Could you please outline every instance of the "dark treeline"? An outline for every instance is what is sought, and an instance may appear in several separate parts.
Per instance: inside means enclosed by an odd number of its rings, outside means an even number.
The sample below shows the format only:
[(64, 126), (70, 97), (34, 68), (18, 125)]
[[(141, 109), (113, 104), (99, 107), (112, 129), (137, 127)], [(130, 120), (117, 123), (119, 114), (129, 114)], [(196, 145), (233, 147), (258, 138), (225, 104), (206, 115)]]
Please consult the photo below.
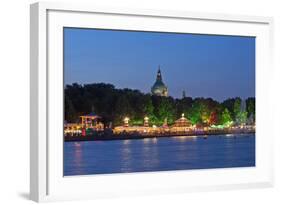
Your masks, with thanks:
[(175, 99), (171, 97), (160, 97), (142, 93), (138, 90), (127, 89), (116, 89), (114, 85), (101, 83), (80, 85), (75, 83), (74, 84), (65, 86), (65, 107), (65, 120), (68, 122), (79, 122), (79, 116), (93, 112), (102, 117), (102, 122), (107, 126), (111, 121), (114, 126), (123, 124), (123, 120), (126, 116), (130, 118), (130, 124), (139, 125), (143, 124), (143, 120), (144, 116), (149, 117), (149, 123), (157, 125), (162, 125), (166, 119), (168, 124), (172, 124), (177, 118), (178, 120), (183, 112), (187, 118), (194, 124), (221, 125), (232, 121), (235, 122), (245, 122), (249, 119), (255, 120), (255, 98), (251, 97), (246, 99), (245, 107), (244, 110), (242, 101), (239, 97), (226, 99), (225, 101), (221, 103), (210, 98), (197, 98), (185, 97), (181, 99)]

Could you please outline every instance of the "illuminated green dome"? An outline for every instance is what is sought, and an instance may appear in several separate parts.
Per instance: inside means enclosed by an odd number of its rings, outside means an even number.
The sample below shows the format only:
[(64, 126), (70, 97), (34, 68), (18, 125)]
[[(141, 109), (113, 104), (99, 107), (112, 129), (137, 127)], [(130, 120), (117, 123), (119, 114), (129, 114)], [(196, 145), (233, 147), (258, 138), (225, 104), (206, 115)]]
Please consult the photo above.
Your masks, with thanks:
[(162, 96), (168, 96), (168, 89), (165, 85), (162, 80), (161, 72), (160, 67), (157, 73), (157, 76), (156, 81), (153, 86), (152, 85), (151, 91), (153, 95)]

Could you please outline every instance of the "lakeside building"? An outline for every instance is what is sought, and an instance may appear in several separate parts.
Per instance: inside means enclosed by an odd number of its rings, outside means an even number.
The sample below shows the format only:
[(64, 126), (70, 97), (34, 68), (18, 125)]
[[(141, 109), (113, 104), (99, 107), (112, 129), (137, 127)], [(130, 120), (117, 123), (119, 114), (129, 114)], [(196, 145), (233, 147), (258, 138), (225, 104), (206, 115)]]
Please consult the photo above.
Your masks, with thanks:
[(159, 66), (157, 74), (155, 83), (154, 84), (151, 89), (151, 93), (154, 95), (167, 97), (168, 95), (168, 88), (164, 83), (162, 79), (161, 70), (160, 71), (160, 66)]
[(84, 128), (95, 128), (99, 129), (104, 128), (99, 126), (101, 125), (97, 121), (101, 119), (101, 117), (92, 112), (86, 115), (82, 115), (80, 116), (81, 120), (81, 127)]
[(182, 114), (181, 118), (175, 121), (173, 125), (170, 126), (169, 127), (165, 121), (163, 125), (158, 127), (154, 125), (150, 127), (148, 125), (148, 119), (146, 116), (144, 119), (144, 126), (129, 126), (129, 118), (126, 117), (124, 120), (124, 125), (122, 126), (118, 126), (113, 129), (114, 134), (129, 133), (134, 133), (132, 132), (145, 134), (156, 133), (168, 133), (166, 132), (174, 133), (185, 132), (189, 131), (194, 130), (195, 126), (193, 126), (191, 122), (186, 118), (185, 119), (184, 114)]
[(92, 112), (86, 115), (81, 115), (80, 117), (81, 121), (78, 123), (69, 123), (65, 122), (64, 125), (64, 132), (65, 134), (76, 135), (81, 135), (79, 134), (85, 135), (87, 130), (103, 131), (104, 129), (104, 124), (98, 121), (102, 118), (101, 117)]
[(81, 124), (79, 123), (69, 123), (65, 122), (64, 125), (64, 134), (79, 135), (81, 134)]
[(186, 118), (185, 117), (183, 112), (182, 117), (175, 121), (175, 123), (171, 126), (170, 131), (173, 132), (184, 132), (192, 130), (195, 127), (193, 127), (191, 122)]
[(107, 137), (127, 135), (136, 136), (143, 136), (147, 137), (156, 136), (167, 136), (190, 135), (203, 134), (230, 133), (247, 133), (255, 131), (255, 125), (239, 126), (234, 126), (230, 124), (226, 126), (204, 126), (193, 125), (186, 117), (185, 119), (184, 112), (179, 119), (175, 120), (172, 125), (168, 125), (164, 122), (162, 126), (154, 126), (156, 125), (149, 126), (149, 119), (146, 115), (144, 118), (144, 124), (141, 126), (134, 125), (130, 125), (130, 119), (127, 117), (124, 118), (124, 125), (114, 127), (113, 129), (109, 128), (104, 128), (104, 125), (100, 122), (98, 122), (99, 116), (89, 113), (91, 114), (80, 116), (81, 120), (79, 123), (64, 123), (64, 132), (65, 136), (70, 137), (76, 137), (93, 136), (98, 137), (102, 140), (101, 136)]

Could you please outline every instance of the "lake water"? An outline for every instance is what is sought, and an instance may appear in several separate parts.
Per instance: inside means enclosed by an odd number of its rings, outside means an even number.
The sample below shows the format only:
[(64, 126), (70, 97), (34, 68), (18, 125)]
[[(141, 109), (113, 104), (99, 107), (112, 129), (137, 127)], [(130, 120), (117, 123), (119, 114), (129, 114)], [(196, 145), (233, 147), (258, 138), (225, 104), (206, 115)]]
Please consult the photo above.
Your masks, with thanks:
[(77, 175), (120, 173), (154, 171), (181, 170), (215, 168), (246, 167), (255, 166), (255, 134), (243, 134), (239, 135), (216, 135), (210, 136), (206, 139), (202, 136), (186, 137), (188, 136), (178, 137), (129, 140), (99, 141), (73, 142), (64, 142), (64, 176)]

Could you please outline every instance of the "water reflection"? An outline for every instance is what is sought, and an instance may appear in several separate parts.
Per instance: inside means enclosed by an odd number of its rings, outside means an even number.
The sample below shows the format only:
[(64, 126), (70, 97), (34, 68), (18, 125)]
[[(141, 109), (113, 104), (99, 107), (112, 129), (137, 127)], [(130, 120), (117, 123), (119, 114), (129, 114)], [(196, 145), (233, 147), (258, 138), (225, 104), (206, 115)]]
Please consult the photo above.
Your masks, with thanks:
[(157, 138), (156, 137), (152, 139), (153, 144), (154, 143), (157, 143)]
[(132, 161), (132, 151), (130, 146), (131, 142), (131, 140), (124, 140), (123, 143), (123, 145), (120, 150), (121, 154), (120, 168), (121, 172), (131, 172), (132, 168), (131, 170), (132, 165), (131, 167)]
[(75, 142), (74, 145), (74, 155), (73, 162), (75, 167), (77, 167), (77, 174), (83, 173), (82, 166), (82, 146), (80, 142)]
[(145, 138), (141, 141), (143, 141), (143, 143), (148, 144), (146, 143), (150, 143), (151, 139), (152, 138)]
[(125, 140), (123, 140), (123, 144), (125, 144), (125, 145), (130, 143), (132, 141), (127, 139)]
[(81, 144), (79, 142), (75, 142), (74, 145), (75, 148), (74, 153), (74, 161), (76, 164), (76, 166), (80, 167), (81, 165), (82, 157)]
[(197, 140), (197, 137), (199, 136), (177, 136), (173, 138), (180, 140), (181, 141), (191, 140), (195, 140), (193, 141)]
[(140, 158), (143, 159), (142, 162), (141, 166), (142, 166), (144, 170), (150, 170), (159, 166), (159, 158), (158, 151), (157, 138), (149, 138), (149, 140), (147, 140), (148, 138), (142, 140), (143, 142), (142, 150)]
[(65, 142), (64, 157), (64, 175), (115, 173), (150, 171), (193, 169), (213, 168), (228, 167), (255, 166), (255, 135), (239, 136), (234, 135), (232, 136), (220, 135), (222, 136), (210, 136), (206, 139), (202, 136), (185, 136), (166, 138), (148, 138), (137, 140), (95, 141), (89, 142)]

